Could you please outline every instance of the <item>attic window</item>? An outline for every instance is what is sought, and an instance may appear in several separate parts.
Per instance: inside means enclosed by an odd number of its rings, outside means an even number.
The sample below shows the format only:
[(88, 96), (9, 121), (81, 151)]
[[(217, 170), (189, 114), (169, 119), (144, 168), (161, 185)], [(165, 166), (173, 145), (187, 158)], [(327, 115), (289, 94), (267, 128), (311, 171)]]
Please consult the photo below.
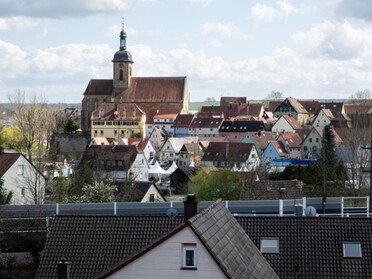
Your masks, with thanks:
[(343, 257), (346, 258), (362, 258), (361, 247), (361, 246), (360, 242), (356, 241), (344, 241), (343, 244)]
[(182, 246), (182, 265), (181, 269), (196, 269), (197, 267), (197, 247), (196, 243), (183, 243)]
[(260, 252), (263, 253), (279, 253), (279, 238), (275, 237), (261, 237), (260, 242)]

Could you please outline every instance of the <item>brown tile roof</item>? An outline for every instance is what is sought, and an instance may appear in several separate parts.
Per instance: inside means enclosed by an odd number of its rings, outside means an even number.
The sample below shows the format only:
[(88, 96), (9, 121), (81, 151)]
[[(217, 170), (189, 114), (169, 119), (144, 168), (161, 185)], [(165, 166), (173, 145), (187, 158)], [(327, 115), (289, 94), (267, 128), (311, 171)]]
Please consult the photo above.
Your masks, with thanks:
[(8, 170), (18, 159), (18, 158), (23, 155), (20, 153), (0, 153), (0, 177), (4, 175)]
[(319, 102), (317, 101), (307, 101), (299, 100), (299, 101), (306, 110), (309, 113), (316, 114), (318, 110)]
[(286, 115), (282, 115), (282, 116), (289, 124), (294, 130), (301, 129), (302, 129), (302, 127), (300, 123), (294, 118), (292, 116)]
[(192, 114), (178, 114), (178, 115), (175, 120), (173, 126), (177, 128), (177, 127), (181, 128), (182, 127), (189, 127), (194, 117), (194, 115)]
[(345, 113), (349, 115), (354, 114), (363, 113), (367, 113), (372, 106), (370, 105), (345, 105), (344, 107)]
[(137, 145), (138, 150), (144, 151), (149, 141), (149, 138), (144, 138), (146, 139), (141, 140), (141, 142), (139, 142), (138, 147)]
[(283, 101), (269, 101), (269, 105), (267, 111), (272, 112), (274, 112), (276, 109)]
[(153, 122), (154, 116), (156, 116), (158, 114), (177, 114), (181, 112), (181, 108), (153, 108), (146, 111), (146, 124), (154, 124), (154, 120)]
[(229, 106), (230, 103), (247, 103), (247, 98), (245, 97), (221, 97), (220, 100), (220, 106)]
[(300, 147), (303, 140), (299, 134), (297, 133), (281, 133), (280, 136), (282, 136), (285, 141), (286, 139), (288, 146), (293, 148), (296, 147)]
[(233, 118), (239, 116), (247, 116), (248, 114), (248, 110), (249, 104), (247, 103), (233, 103), (226, 106), (202, 106), (201, 111), (198, 113), (198, 117), (202, 117), (199, 114), (207, 113), (218, 114), (222, 114), (225, 119)]
[(279, 156), (284, 157), (288, 155), (288, 153), (287, 153), (283, 144), (281, 141), (273, 141), (269, 142), (271, 143), (279, 155)]
[(331, 120), (335, 119), (335, 117), (330, 109), (323, 109), (319, 112), (322, 112), (327, 116), (329, 120)]
[[(87, 163), (93, 167), (99, 167), (103, 170), (109, 171), (114, 170), (128, 170), (133, 163), (135, 159), (137, 154), (137, 150), (136, 146), (132, 145), (98, 146), (92, 145), (94, 146), (87, 147), (81, 159), (81, 163)], [(111, 165), (106, 165), (102, 166), (101, 162), (107, 162), (110, 161), (110, 162), (117, 161), (123, 161), (123, 166)]]
[(102, 103), (96, 110), (92, 112), (91, 121), (97, 120), (133, 120), (140, 121), (145, 113), (135, 104), (119, 103)]
[(89, 82), (87, 87), (84, 93), (84, 95), (111, 95), (113, 90), (113, 80), (111, 79), (91, 79)]
[(253, 132), (249, 132), (247, 133), (252, 140), (257, 144), (262, 151), (265, 150), (269, 142), (269, 141), (276, 140), (278, 136), (278, 133), (272, 132), (268, 132), (264, 131), (266, 132), (259, 132), (261, 133)]
[(219, 128), (223, 120), (223, 118), (194, 118), (189, 127), (192, 128)]
[(258, 119), (262, 117), (262, 115), (260, 115), (260, 114), (262, 110), (262, 106), (263, 108), (262, 104), (258, 103), (250, 103), (248, 107), (248, 109), (247, 114), (257, 118)]
[[(337, 145), (341, 144), (343, 141), (336, 131), (337, 130), (333, 129), (332, 130), (334, 134), (334, 138), (336, 146)], [(323, 137), (323, 133), (324, 127), (322, 126), (317, 126), (313, 128), (317, 131), (317, 132), (322, 139)]]
[[(186, 77), (131, 77), (131, 87), (123, 92), (120, 91), (121, 89), (116, 90), (117, 101), (120, 102), (120, 93), (123, 93), (122, 100), (124, 102), (175, 102), (182, 102), (184, 98), (183, 94), (186, 86)], [(113, 80), (101, 80), (91, 80), (88, 85), (84, 95), (111, 95), (113, 91)]]
[(178, 114), (179, 113), (175, 113), (171, 114), (158, 114), (154, 115), (154, 119), (162, 119), (175, 118)]
[[(262, 200), (268, 200), (291, 199), (301, 199), (304, 195), (302, 190), (303, 184), (300, 180), (273, 180), (257, 181), (251, 180), (246, 182), (245, 187), (248, 191), (248, 195), (245, 199)], [(282, 191), (282, 196), (280, 195)]]
[(296, 99), (294, 98), (287, 98), (287, 99), (290, 103), (293, 108), (294, 108), (297, 113), (308, 113), (304, 106)]
[(254, 145), (250, 143), (237, 143), (215, 142), (210, 142), (203, 156), (202, 161), (209, 161), (232, 162), (246, 162), (249, 156)]
[[(184, 99), (184, 92), (186, 84), (186, 77), (131, 77), (131, 88), (121, 93), (123, 102), (160, 102), (164, 103), (171, 102), (182, 102)], [(120, 100), (120, 94), (118, 98)]]

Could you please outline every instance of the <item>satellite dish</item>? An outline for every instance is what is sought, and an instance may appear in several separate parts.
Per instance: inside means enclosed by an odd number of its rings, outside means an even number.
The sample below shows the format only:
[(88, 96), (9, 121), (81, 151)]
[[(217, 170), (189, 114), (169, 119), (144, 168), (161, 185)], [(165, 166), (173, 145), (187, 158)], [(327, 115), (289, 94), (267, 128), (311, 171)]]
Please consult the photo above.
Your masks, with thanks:
[(178, 211), (174, 208), (170, 208), (166, 211), (166, 215), (171, 218), (173, 218), (177, 216), (178, 216)]
[(306, 206), (305, 212), (305, 216), (312, 216), (310, 217), (316, 216), (317, 212), (315, 208), (312, 206), (308, 206), (307, 208)]

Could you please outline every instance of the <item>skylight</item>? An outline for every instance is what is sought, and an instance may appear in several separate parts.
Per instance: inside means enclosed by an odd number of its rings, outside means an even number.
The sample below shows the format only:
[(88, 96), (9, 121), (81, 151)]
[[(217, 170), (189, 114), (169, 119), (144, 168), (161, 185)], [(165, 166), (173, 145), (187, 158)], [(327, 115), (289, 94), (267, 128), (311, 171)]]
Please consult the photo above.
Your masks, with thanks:
[(362, 258), (361, 247), (361, 246), (360, 242), (356, 241), (344, 241), (343, 244), (343, 254), (344, 258)]
[(275, 237), (262, 237), (260, 241), (260, 249), (261, 253), (279, 253), (279, 238)]

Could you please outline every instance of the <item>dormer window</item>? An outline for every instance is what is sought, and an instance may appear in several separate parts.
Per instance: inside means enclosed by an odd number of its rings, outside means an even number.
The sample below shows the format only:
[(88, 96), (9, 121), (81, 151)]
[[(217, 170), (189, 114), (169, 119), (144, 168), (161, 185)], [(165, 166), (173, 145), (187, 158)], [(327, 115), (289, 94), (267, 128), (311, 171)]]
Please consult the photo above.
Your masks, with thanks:
[(344, 241), (343, 244), (343, 257), (346, 258), (362, 258), (361, 247), (361, 245), (359, 241)]
[(182, 265), (181, 269), (197, 269), (197, 247), (196, 243), (183, 243), (182, 246)]

